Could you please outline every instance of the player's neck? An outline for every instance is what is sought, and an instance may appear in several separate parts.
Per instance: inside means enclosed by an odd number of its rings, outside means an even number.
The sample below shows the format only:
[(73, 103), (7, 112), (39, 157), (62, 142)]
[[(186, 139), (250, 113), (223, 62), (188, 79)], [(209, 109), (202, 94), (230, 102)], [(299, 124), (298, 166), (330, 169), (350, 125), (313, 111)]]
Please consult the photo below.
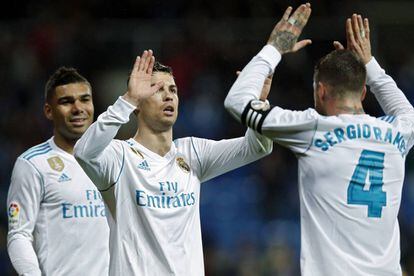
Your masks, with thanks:
[(336, 101), (335, 102), (326, 107), (326, 112), (328, 116), (331, 116), (343, 114), (365, 114), (362, 104), (363, 103), (359, 100), (347, 99), (344, 99)]
[(172, 142), (172, 128), (166, 131), (162, 132), (155, 132), (148, 128), (138, 128), (138, 129), (134, 137), (134, 141), (135, 140), (142, 145), (161, 156), (164, 156), (170, 151)]
[(54, 141), (57, 146), (61, 149), (70, 154), (73, 155), (73, 150), (77, 140), (75, 139), (69, 139), (65, 138), (58, 133), (56, 131), (54, 134)]

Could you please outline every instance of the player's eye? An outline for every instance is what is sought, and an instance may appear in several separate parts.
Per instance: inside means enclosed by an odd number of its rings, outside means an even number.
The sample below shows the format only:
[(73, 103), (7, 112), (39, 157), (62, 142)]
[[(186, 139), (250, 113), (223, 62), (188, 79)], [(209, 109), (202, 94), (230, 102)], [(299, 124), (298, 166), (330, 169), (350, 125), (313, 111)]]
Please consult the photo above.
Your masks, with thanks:
[(71, 101), (68, 99), (62, 99), (58, 101), (58, 104), (63, 105), (67, 105), (73, 103), (73, 101)]
[(87, 102), (91, 101), (91, 97), (87, 96), (89, 97), (85, 97), (81, 98), (81, 102)]

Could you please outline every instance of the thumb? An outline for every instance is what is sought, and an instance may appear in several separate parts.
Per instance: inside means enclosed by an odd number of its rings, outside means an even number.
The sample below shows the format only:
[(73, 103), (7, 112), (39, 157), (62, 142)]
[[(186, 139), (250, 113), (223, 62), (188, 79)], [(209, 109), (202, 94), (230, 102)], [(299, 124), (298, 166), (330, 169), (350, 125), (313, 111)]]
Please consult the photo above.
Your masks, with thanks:
[(312, 41), (309, 39), (305, 39), (300, 41), (295, 44), (292, 50), (292, 52), (296, 52), (305, 47), (308, 45), (312, 44)]
[(337, 50), (343, 50), (345, 49), (343, 45), (338, 41), (334, 41), (333, 44), (334, 48)]

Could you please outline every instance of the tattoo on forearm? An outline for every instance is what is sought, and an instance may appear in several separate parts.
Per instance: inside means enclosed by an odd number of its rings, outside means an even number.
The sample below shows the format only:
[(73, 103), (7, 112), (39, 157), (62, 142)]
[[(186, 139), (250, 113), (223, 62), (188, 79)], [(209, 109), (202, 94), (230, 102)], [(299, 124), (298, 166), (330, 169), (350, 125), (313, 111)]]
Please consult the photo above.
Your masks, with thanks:
[(298, 38), (294, 33), (287, 31), (276, 31), (276, 32), (272, 34), (269, 40), (270, 43), (282, 54), (291, 50), (292, 50)]

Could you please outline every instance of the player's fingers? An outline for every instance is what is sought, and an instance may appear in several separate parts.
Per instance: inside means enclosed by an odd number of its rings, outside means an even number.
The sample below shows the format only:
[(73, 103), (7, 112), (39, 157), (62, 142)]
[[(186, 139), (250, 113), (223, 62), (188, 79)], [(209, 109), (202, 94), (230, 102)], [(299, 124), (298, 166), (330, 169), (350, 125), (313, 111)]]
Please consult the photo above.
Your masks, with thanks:
[(353, 28), (352, 21), (351, 19), (347, 19), (346, 30), (348, 45), (349, 47), (353, 47), (357, 44), (355, 39), (354, 32)]
[(338, 41), (334, 41), (333, 44), (334, 48), (337, 50), (343, 50), (345, 49), (343, 45)]
[(359, 42), (362, 40), (361, 31), (359, 27), (358, 20), (358, 15), (354, 14), (352, 16), (352, 24), (354, 35), (356, 41)]
[(301, 14), (303, 14), (307, 8), (307, 5), (305, 4), (300, 5), (298, 8), (297, 8), (289, 19), (293, 19), (297, 20)]
[(136, 74), (139, 69), (139, 66), (141, 57), (139, 56), (137, 56), (132, 70), (131, 75), (132, 75)]
[(365, 34), (367, 39), (370, 40), (370, 33), (369, 22), (368, 18), (365, 18), (363, 24), (364, 22), (364, 26)]
[(361, 32), (362, 32), (366, 31), (364, 29), (362, 16), (360, 15), (357, 16), (358, 26)]
[(285, 11), (283, 15), (282, 20), (286, 21), (288, 20), (290, 15), (292, 11), (292, 7), (290, 5)]
[(351, 44), (350, 36), (350, 32), (352, 31), (351, 23), (351, 19), (349, 18), (347, 18), (345, 26), (346, 32), (347, 47), (349, 47)]
[(298, 51), (303, 48), (306, 47), (306, 46), (311, 44), (313, 42), (309, 39), (304, 39), (306, 40), (302, 40), (296, 43), (295, 44), (292, 50), (292, 52), (294, 52)]
[(348, 46), (350, 50), (354, 51), (357, 55), (361, 56), (362, 52), (360, 44), (357, 41), (354, 25), (355, 19), (353, 18), (348, 21), (347, 22), (347, 39), (349, 39), (349, 41)]
[(153, 94), (157, 92), (159, 90), (164, 86), (164, 82), (162, 81), (161, 81), (157, 83), (151, 87), (151, 94)]
[(304, 27), (307, 23), (310, 17), (312, 11), (310, 7), (310, 3), (307, 3), (306, 6), (305, 14), (304, 15), (304, 20), (303, 25)]
[(140, 71), (144, 70), (144, 68), (147, 56), (148, 56), (148, 51), (146, 50), (144, 50), (142, 55), (141, 56), (138, 70)]
[(152, 75), (153, 68), (155, 61), (155, 57), (153, 56), (151, 56), (147, 71), (148, 74)]
[(148, 51), (148, 54), (144, 64), (144, 71), (147, 72), (149, 65), (153, 56), (153, 52), (150, 48)]
[(236, 71), (236, 75), (239, 76), (241, 72), (242, 71)]

